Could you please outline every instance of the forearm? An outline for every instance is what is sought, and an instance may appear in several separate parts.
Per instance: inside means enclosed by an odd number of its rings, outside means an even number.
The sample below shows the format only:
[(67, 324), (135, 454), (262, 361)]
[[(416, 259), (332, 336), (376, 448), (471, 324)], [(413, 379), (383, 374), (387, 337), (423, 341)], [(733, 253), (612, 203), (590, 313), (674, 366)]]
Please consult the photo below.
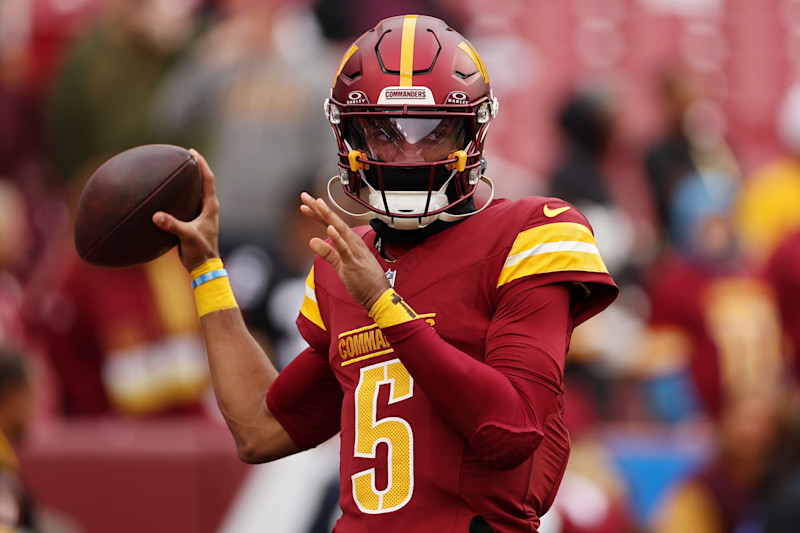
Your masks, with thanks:
[(246, 462), (262, 462), (285, 456), (298, 450), (281, 426), (267, 408), (265, 398), (278, 373), (262, 349), (249, 332), (231, 291), (227, 276), (219, 260), (212, 260), (192, 272), (198, 309), (209, 364), (213, 387), (220, 410), (236, 442), (238, 455)]
[(560, 374), (549, 361), (559, 356), (549, 352), (566, 351), (568, 291), (562, 287), (555, 290), (545, 289), (541, 300), (523, 309), (518, 321), (525, 326), (506, 326), (500, 331), (489, 331), (494, 338), (484, 360), (478, 360), (448, 344), (424, 320), (416, 319), (382, 327), (385, 336), (390, 342), (395, 353), (431, 401), (438, 413), (467, 438), (473, 450), (489, 465), (499, 468), (511, 468), (529, 456), (542, 439), (544, 420), (554, 411), (556, 398), (560, 391), (560, 382), (546, 376)]
[[(512, 383), (507, 376), (450, 345), (422, 320), (391, 327), (384, 331), (396, 354), (430, 400), (437, 412), (467, 438), (471, 446), (489, 465), (501, 468), (514, 466), (529, 456), (541, 442), (543, 421), (555, 405), (556, 393), (540, 384), (527, 383), (527, 394), (523, 395)], [(529, 404), (532, 395), (539, 406)], [(511, 449), (515, 451), (504, 457)]]
[(213, 387), (220, 410), (236, 442), (238, 454), (246, 462), (261, 462), (276, 459), (299, 450), (291, 441), (266, 407), (265, 398), (278, 373), (263, 350), (249, 333), (239, 309), (227, 309), (208, 314), (200, 319), (207, 352)]
[(207, 314), (200, 319), (207, 352), (213, 387), (220, 410), (235, 440), (239, 457), (245, 462), (254, 463), (266, 462), (300, 451), (266, 407), (265, 398), (278, 373), (264, 352), (247, 329), (240, 311), (236, 308), (222, 310)]

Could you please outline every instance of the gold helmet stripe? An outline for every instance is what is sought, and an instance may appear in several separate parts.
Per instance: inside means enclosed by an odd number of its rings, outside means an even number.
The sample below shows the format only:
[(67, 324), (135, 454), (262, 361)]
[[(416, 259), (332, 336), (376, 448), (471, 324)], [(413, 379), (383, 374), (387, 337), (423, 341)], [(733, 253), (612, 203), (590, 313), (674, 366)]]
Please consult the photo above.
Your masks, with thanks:
[(457, 46), (461, 49), (468, 54), (476, 65), (478, 69), (481, 73), (487, 84), (489, 81), (488, 75), (484, 65), (477, 52), (473, 46), (467, 41), (463, 41)]
[(415, 30), (417, 19), (417, 15), (407, 15), (404, 20), (402, 32), (400, 67), (400, 79), (399, 86), (412, 86), (414, 47)]
[(357, 47), (354, 43), (345, 53), (340, 62), (338, 66), (334, 80), (334, 86), (338, 78), (347, 62), (354, 53), (358, 50), (358, 45)]

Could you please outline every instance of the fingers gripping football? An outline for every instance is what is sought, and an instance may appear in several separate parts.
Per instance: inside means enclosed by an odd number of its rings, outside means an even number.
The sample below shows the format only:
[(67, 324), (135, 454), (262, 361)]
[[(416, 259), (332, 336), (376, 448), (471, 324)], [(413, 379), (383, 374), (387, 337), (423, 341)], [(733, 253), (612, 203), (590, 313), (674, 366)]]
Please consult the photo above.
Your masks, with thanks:
[(219, 227), (219, 202), (215, 191), (214, 176), (208, 164), (202, 155), (192, 149), (190, 153), (197, 159), (202, 174), (203, 186), (203, 200), (201, 213), (193, 220), (184, 222), (165, 212), (158, 212), (153, 215), (153, 222), (158, 228), (178, 236), (180, 257), (185, 267), (190, 271), (203, 263), (210, 258), (219, 257), (218, 241)]
[(323, 199), (316, 199), (306, 193), (301, 193), (302, 204), (300, 208), (302, 213), (326, 226), (326, 231), (331, 243), (318, 238), (313, 239), (308, 243), (313, 251), (328, 262), (335, 270), (355, 301), (369, 310), (382, 293), (391, 287), (379, 263), (362, 239), (337, 215), (328, 206)]

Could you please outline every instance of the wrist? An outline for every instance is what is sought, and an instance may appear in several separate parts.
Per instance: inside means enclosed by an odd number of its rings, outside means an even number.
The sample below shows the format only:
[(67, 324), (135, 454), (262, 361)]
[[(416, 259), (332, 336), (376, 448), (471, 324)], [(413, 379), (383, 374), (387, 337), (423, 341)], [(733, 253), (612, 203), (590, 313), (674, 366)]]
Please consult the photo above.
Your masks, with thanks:
[(223, 268), (223, 264), (220, 258), (215, 257), (208, 260), (191, 271), (192, 282), (199, 318), (213, 312), (226, 309), (238, 308), (238, 306), (229, 282), (227, 271)]
[(211, 271), (223, 268), (223, 263), (220, 257), (212, 257), (205, 260), (200, 264), (190, 270), (190, 275), (193, 281), (197, 278)]
[(386, 291), (390, 289), (390, 287), (380, 289), (381, 291), (371, 297), (364, 302), (362, 302), (363, 307), (369, 312), (374, 306), (380, 298)]
[(374, 304), (369, 308), (369, 316), (375, 321), (379, 328), (385, 328), (404, 323), (419, 318), (416, 313), (391, 287), (383, 292)]

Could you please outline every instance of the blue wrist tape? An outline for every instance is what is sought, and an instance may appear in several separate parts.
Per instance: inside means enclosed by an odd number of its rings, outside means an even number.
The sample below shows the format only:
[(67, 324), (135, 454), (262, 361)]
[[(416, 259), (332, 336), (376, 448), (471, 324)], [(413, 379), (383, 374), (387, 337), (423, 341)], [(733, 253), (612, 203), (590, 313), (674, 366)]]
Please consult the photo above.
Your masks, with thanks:
[(228, 275), (227, 271), (224, 268), (222, 269), (213, 270), (195, 278), (192, 282), (192, 288), (194, 289), (203, 284), (217, 278), (223, 277), (227, 277)]

